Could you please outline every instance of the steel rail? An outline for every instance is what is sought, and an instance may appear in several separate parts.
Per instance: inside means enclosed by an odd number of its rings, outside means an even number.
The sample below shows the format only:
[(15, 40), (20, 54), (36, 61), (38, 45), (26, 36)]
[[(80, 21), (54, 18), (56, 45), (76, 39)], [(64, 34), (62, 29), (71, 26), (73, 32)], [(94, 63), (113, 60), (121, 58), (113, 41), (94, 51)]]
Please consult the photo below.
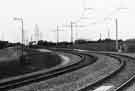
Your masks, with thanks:
[[(115, 89), (115, 91), (119, 91), (125, 86), (129, 83), (135, 78), (135, 74), (131, 77), (125, 82)], [(135, 60), (135, 58), (122, 54), (118, 54), (121, 56), (129, 58)]]
[(135, 75), (133, 75), (133, 76), (121, 85), (115, 89), (115, 91), (119, 91), (121, 89), (126, 85), (132, 81), (135, 77)]
[[(122, 57), (123, 56), (123, 57), (127, 57), (127, 58), (135, 60), (135, 58), (123, 54), (119, 54), (117, 53), (115, 54), (115, 53), (110, 53), (110, 52), (96, 52), (96, 51), (92, 51), (93, 52), (95, 53), (105, 54), (109, 56), (113, 57), (119, 60), (121, 60), (122, 59), (114, 56), (114, 55), (121, 56)], [(131, 82), (135, 78), (135, 74), (132, 76), (127, 81), (121, 84), (121, 85), (115, 88), (114, 88), (114, 91), (120, 91), (124, 86)], [(71, 50), (77, 50), (77, 49), (67, 49), (67, 48), (62, 48), (62, 50), (68, 50), (68, 51), (71, 51)], [(91, 52), (91, 51), (88, 51), (86, 50), (86, 52)], [(85, 50), (82, 50), (83, 52), (85, 52)], [(78, 51), (81, 51), (81, 50), (78, 50)], [(113, 55), (113, 56), (112, 55)], [(79, 91), (80, 91), (80, 90)]]
[[(15, 80), (3, 83), (0, 83), (0, 90), (1, 90), (5, 89), (3, 90), (12, 89), (18, 87), (23, 86), (30, 83), (39, 81), (49, 79), (55, 77), (56, 77), (65, 73), (71, 72), (86, 66), (91, 64), (91, 62), (87, 60), (86, 61), (86, 57), (88, 57), (88, 55), (86, 56), (87, 55), (77, 54), (79, 53), (75, 54), (81, 57), (81, 61), (79, 61), (79, 62), (65, 67), (58, 69), (53, 70), (49, 72), (35, 75), (33, 76), (22, 78)], [(93, 57), (92, 55), (91, 57)], [(93, 60), (95, 60), (94, 58)]]
[[(121, 60), (121, 58), (119, 57), (120, 58), (116, 57), (116, 56), (127, 57), (127, 58), (135, 60), (135, 58), (122, 54), (115, 53), (105, 52), (99, 52), (92, 51), (93, 54), (93, 52), (95, 53), (104, 54), (110, 56), (111, 56), (118, 59), (119, 60)], [(121, 89), (129, 83), (135, 78), (135, 74), (131, 76), (127, 81), (123, 83), (119, 86), (114, 88), (114, 91), (121, 91)], [(87, 52), (91, 52), (91, 51), (87, 51)], [(84, 51), (84, 50), (83, 49), (83, 51)], [(126, 63), (126, 62), (125, 61), (125, 63)]]
[[(123, 89), (124, 86), (125, 86), (132, 81), (135, 78), (135, 74), (133, 75), (126, 81), (123, 83), (122, 84), (114, 89), (114, 91), (121, 91), (121, 89)], [(123, 54), (118, 54), (118, 53), (115, 54), (115, 53), (109, 53), (109, 54), (106, 53), (103, 53), (103, 54), (106, 54), (111, 56), (111, 55), (115, 55), (114, 57), (116, 56), (126, 57), (130, 59), (132, 59), (135, 60), (135, 58)], [(110, 55), (110, 54), (112, 54)], [(119, 58), (120, 59), (120, 58)]]
[[(90, 51), (86, 51), (92, 53), (104, 54), (104, 55), (112, 57), (116, 59), (120, 62), (121, 66), (118, 70), (108, 76), (107, 77), (97, 81), (95, 83), (85, 87), (79, 89), (78, 91), (84, 91), (85, 89), (86, 88), (90, 86), (95, 86), (93, 85), (97, 84), (102, 81), (110, 77), (115, 75), (115, 73), (119, 72), (124, 66), (125, 65), (125, 61), (123, 61), (119, 58), (109, 53), (110, 54), (106, 53), (102, 53), (101, 51), (101, 53), (93, 51), (92, 52)], [(68, 51), (75, 50), (73, 49), (62, 48), (59, 48), (55, 49), (52, 50), (61, 50)], [(84, 53), (87, 54), (89, 53)], [(115, 90), (117, 91), (117, 89)], [(76, 51), (77, 51), (77, 50), (76, 49)], [(81, 52), (82, 52), (82, 51), (81, 50)], [(84, 51), (83, 50), (83, 52), (84, 52)], [(120, 88), (121, 88), (121, 87), (120, 86)]]

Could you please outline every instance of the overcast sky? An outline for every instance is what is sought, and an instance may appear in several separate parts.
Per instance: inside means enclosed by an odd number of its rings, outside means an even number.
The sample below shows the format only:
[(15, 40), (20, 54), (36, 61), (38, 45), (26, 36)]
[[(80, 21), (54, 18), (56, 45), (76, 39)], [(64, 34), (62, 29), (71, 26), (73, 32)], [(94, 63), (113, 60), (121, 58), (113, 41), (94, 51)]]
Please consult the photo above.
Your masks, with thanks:
[[(98, 39), (100, 33), (102, 34), (102, 38), (106, 38), (107, 36), (107, 31), (110, 31), (110, 37), (114, 39), (115, 37), (115, 26), (114, 17), (118, 17), (118, 23), (119, 37), (120, 39), (135, 38), (135, 4), (134, 6), (135, 1), (133, 0), (0, 0), (0, 39), (2, 39), (14, 42), (16, 41), (20, 41), (21, 39), (21, 24), (19, 21), (15, 21), (14, 22), (13, 17), (22, 17), (24, 21), (24, 28), (26, 37), (30, 39), (30, 37), (33, 33), (35, 24), (38, 24), (39, 30), (42, 34), (42, 39), (46, 40), (55, 41), (56, 41), (56, 29), (57, 23), (63, 31), (60, 31), (60, 40), (63, 41), (69, 41), (70, 39), (70, 28), (67, 28), (61, 26), (64, 24), (70, 24), (70, 21), (72, 21), (79, 25), (86, 25), (86, 27), (80, 28), (73, 28), (73, 30), (77, 30), (77, 31), (76, 35), (74, 32), (74, 38), (83, 38), (93, 40)], [(86, 20), (82, 20), (78, 19), (82, 16), (88, 17), (90, 18)], [(119, 7), (129, 8), (126, 10), (118, 11), (117, 8), (121, 8)], [(103, 18), (108, 16), (109, 16), (113, 19), (104, 21)], [(95, 10), (90, 10), (84, 11), (83, 7), (88, 8), (92, 8)]]

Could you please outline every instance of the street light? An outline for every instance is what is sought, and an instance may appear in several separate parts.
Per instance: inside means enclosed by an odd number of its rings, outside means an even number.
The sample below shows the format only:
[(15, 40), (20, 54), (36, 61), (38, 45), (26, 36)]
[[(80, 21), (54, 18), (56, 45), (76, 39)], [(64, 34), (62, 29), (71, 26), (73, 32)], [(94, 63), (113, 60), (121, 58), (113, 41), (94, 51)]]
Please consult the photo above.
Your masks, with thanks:
[(23, 46), (24, 42), (24, 32), (23, 25), (24, 27), (23, 20), (22, 18), (14, 17), (13, 19), (16, 21), (21, 21), (22, 27), (22, 44), (21, 51), (22, 51), (20, 60), (22, 64), (23, 63), (24, 64), (23, 52), (24, 50)]

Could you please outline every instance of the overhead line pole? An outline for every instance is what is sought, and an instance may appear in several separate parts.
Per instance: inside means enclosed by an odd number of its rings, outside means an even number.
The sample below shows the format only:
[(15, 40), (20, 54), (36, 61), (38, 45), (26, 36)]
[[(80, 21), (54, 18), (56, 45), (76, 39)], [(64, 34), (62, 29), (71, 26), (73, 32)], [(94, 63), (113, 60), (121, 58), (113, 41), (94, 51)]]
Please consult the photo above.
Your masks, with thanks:
[(78, 36), (78, 31), (77, 24), (74, 26), (76, 26), (76, 30), (75, 33), (76, 39), (74, 40), (77, 40)]
[[(21, 20), (22, 24), (22, 44), (24, 44), (24, 32), (23, 25), (24, 27), (23, 21), (24, 20)], [(22, 53), (23, 51), (23, 46), (22, 48)]]
[(100, 32), (100, 40), (102, 40), (102, 34)]
[(23, 56), (24, 48), (23, 46), (24, 42), (24, 30), (23, 26), (24, 28), (23, 18), (19, 18), (15, 17), (14, 20), (16, 20), (21, 21), (22, 29), (22, 37), (21, 35), (22, 39), (22, 45), (21, 49), (22, 51), (21, 55), (21, 59), (20, 59), (23, 64), (24, 64), (24, 57), (23, 59), (24, 55)]
[(108, 39), (110, 39), (110, 30), (108, 28)]
[(118, 52), (119, 47), (118, 49), (118, 20), (119, 19), (115, 18), (116, 30), (116, 49)]
[(57, 24), (57, 46), (59, 42), (59, 26)]
[[(83, 27), (85, 26), (78, 25), (74, 22), (71, 21), (69, 25), (62, 25), (70, 28), (70, 41), (73, 45), (74, 43), (74, 39), (75, 39), (74, 35), (74, 31), (73, 28), (76, 27)], [(77, 36), (77, 32), (76, 30), (76, 34)]]
[(71, 21), (70, 25), (71, 23), (71, 43), (73, 43), (73, 22)]

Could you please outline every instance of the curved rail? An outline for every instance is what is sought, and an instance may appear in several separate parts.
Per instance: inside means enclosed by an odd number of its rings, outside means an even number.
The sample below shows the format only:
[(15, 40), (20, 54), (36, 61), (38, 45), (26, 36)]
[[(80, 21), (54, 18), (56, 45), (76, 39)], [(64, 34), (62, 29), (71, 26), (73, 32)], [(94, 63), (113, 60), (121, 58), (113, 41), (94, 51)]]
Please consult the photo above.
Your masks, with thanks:
[[(15, 79), (11, 81), (0, 83), (0, 90), (4, 90), (3, 89), (5, 90), (14, 88), (28, 84), (32, 82), (38, 82), (36, 81), (46, 80), (51, 78), (56, 77), (59, 75), (61, 75), (65, 73), (74, 71), (81, 68), (91, 64), (93, 62), (86, 60), (86, 59), (90, 57), (90, 54), (88, 57), (88, 55), (84, 55), (76, 53), (76, 56), (77, 55), (81, 57), (81, 61), (80, 61), (77, 63), (70, 65), (67, 66), (62, 68), (53, 70), (45, 73), (42, 73), (26, 77), (23, 78)], [(95, 59), (96, 60), (94, 56), (91, 56), (92, 57), (94, 62)], [(73, 53), (74, 54), (75, 56), (75, 53)], [(70, 53), (72, 53), (71, 51)]]
[[(99, 86), (100, 82), (104, 81), (102, 80), (106, 80), (106, 79), (111, 77), (112, 76), (113, 76), (119, 72), (121, 71), (121, 70), (125, 65), (125, 61), (124, 61), (117, 57), (113, 55), (106, 53), (90, 52), (91, 53), (96, 53), (109, 56), (116, 59), (120, 62), (120, 65), (118, 69), (110, 74), (104, 78), (97, 80), (93, 83), (88, 86), (81, 88), (79, 88), (79, 91), (84, 91), (88, 88), (95, 85), (96, 84), (97, 85), (98, 84)], [(69, 49), (61, 48), (63, 49), (58, 48), (60, 49), (53, 49), (56, 50), (69, 51), (69, 52), (74, 49)], [(84, 53), (88, 55), (88, 53), (86, 52)], [(76, 49), (76, 51), (77, 51), (77, 50)], [(81, 52), (82, 52), (82, 51), (81, 50)]]
[[(135, 78), (135, 74), (133, 75), (126, 81), (119, 86), (115, 88), (115, 91), (121, 91), (122, 88), (123, 90), (123, 87), (127, 85)], [(114, 57), (120, 60), (122, 59), (119, 57), (115, 57), (118, 56), (125, 57), (129, 59), (135, 60), (135, 58), (122, 54), (116, 53), (110, 53), (110, 51), (108, 55), (108, 53), (101, 53), (103, 54), (107, 54), (105, 55), (112, 56), (113, 54)], [(126, 62), (125, 61), (125, 63), (126, 63)]]
[[(135, 60), (135, 58), (133, 58), (126, 55), (118, 54), (117, 53), (111, 53), (109, 52), (108, 54), (107, 52), (103, 53), (102, 52), (94, 52), (94, 53), (104, 54), (104, 55), (107, 55), (115, 58), (122, 61), (121, 62), (123, 62), (124, 64), (126, 64), (126, 61), (123, 60), (123, 61), (121, 60), (121, 57), (125, 57), (129, 59)], [(122, 83), (120, 85), (114, 88), (114, 91), (121, 91), (121, 89), (123, 89), (124, 86), (131, 82), (135, 78), (135, 74), (133, 75), (132, 76), (130, 75), (130, 78), (124, 82)], [(111, 76), (115, 76), (115, 74), (113, 74), (107, 77), (107, 78), (103, 79), (103, 81), (109, 78), (108, 77), (111, 78)], [(100, 82), (99, 83), (97, 82), (97, 84), (95, 84), (97, 88), (98, 86), (101, 86), (99, 84), (101, 84), (102, 82), (101, 83)], [(83, 91), (89, 87), (91, 86), (86, 87), (87, 87), (78, 91)], [(123, 67), (125, 67), (123, 64), (122, 68), (120, 70), (118, 70), (118, 72), (114, 72), (117, 73), (121, 71)], [(118, 57), (119, 56), (119, 57)], [(98, 84), (98, 85), (97, 85)]]
[[(124, 86), (128, 85), (128, 83), (129, 83), (135, 78), (135, 74), (132, 76), (125, 82), (115, 89), (115, 91), (121, 91), (119, 90), (123, 89)], [(127, 58), (135, 60), (135, 58), (125, 55), (119, 54), (120, 56), (127, 57)], [(117, 55), (118, 55), (118, 54), (117, 53)]]
[[(86, 89), (88, 89), (92, 87), (92, 89), (94, 85), (94, 89), (96, 84), (96, 86), (101, 84), (101, 82), (111, 77), (112, 76), (114, 76), (116, 74), (124, 67), (125, 64), (126, 63), (118, 58), (116, 58), (116, 57), (111, 55), (105, 54), (106, 55), (112, 57), (116, 59), (120, 62), (120, 65), (118, 69), (107, 76), (106, 77), (96, 81), (94, 83), (87, 86), (79, 89), (78, 91), (86, 91)], [(101, 53), (100, 52), (100, 54), (101, 54)]]
[[(79, 62), (65, 67), (58, 69), (53, 70), (49, 72), (39, 74), (30, 76), (28, 77), (23, 78), (14, 80), (12, 81), (6, 82), (4, 83), (0, 83), (0, 90), (10, 89), (14, 88), (28, 84), (32, 82), (38, 82), (36, 81), (46, 80), (51, 78), (56, 77), (65, 73), (68, 73), (84, 67), (93, 63), (95, 61), (91, 62), (86, 60), (88, 57), (89, 59), (89, 55), (92, 59), (93, 57), (93, 61), (94, 60), (98, 59), (93, 56), (89, 54), (85, 53), (78, 52), (74, 52), (73, 49), (61, 49), (63, 52), (63, 50), (67, 52), (67, 53), (71, 53), (75, 55), (77, 55), (81, 57), (81, 61), (79, 61)], [(120, 68), (107, 76), (105, 78), (98, 80), (93, 84), (91, 85), (89, 85), (83, 88), (80, 88), (79, 91), (87, 91), (84, 89), (90, 88), (88, 87), (97, 86), (95, 87), (99, 86), (102, 82), (103, 81), (115, 76), (115, 74), (119, 73), (122, 69), (124, 66), (125, 68), (126, 63), (125, 61), (121, 59), (121, 57), (125, 57), (124, 56), (129, 58), (130, 59), (134, 59), (134, 58), (124, 55), (117, 54), (111, 53), (94, 52), (96, 53), (106, 55), (112, 57), (116, 59), (120, 62)], [(133, 75), (133, 76), (128, 79), (128, 80), (115, 88), (115, 91), (118, 91), (126, 85), (132, 80), (135, 78), (135, 75)], [(60, 48), (58, 49), (59, 51), (60, 49)], [(57, 49), (53, 49), (56, 50), (57, 50)], [(91, 51), (90, 53), (92, 53)]]
[[(95, 52), (96, 53), (104, 54), (104, 55), (110, 56), (116, 58), (118, 60), (123, 63), (122, 64), (126, 64), (122, 66), (121, 69), (119, 69), (117, 72), (114, 72), (117, 73), (121, 71), (123, 67), (127, 67), (125, 66), (127, 64), (126, 61), (123, 60), (121, 60), (122, 57), (125, 57), (129, 59), (135, 60), (135, 58), (132, 57), (130, 57), (126, 55), (123, 55), (118, 53), (111, 53), (111, 52)], [(135, 74), (133, 74), (132, 75), (130, 74), (130, 76), (129, 79), (120, 84), (120, 85), (114, 88), (115, 90), (114, 91), (121, 91), (121, 89), (123, 89), (123, 88), (125, 85), (128, 85), (128, 83), (130, 83), (135, 78)], [(107, 78), (101, 80), (102, 81), (102, 80), (105, 80), (111, 77), (111, 76), (115, 76), (115, 74), (113, 74), (107, 77)], [(90, 86), (81, 89), (81, 90), (78, 91), (85, 91), (85, 89), (87, 89)], [(65, 48), (62, 48), (62, 50), (69, 50), (69, 51), (74, 50), (74, 49), (65, 49)], [(85, 52), (85, 50), (82, 50), (83, 52)], [(86, 51), (86, 52), (89, 52), (89, 51)], [(77, 49), (75, 49), (76, 51)], [(81, 51), (81, 50), (80, 50)], [(118, 57), (119, 56), (119, 57)], [(97, 82), (98, 83), (98, 82)], [(95, 83), (96, 84), (96, 83)], [(90, 85), (91, 86), (91, 85)], [(98, 85), (99, 86), (99, 85)]]

